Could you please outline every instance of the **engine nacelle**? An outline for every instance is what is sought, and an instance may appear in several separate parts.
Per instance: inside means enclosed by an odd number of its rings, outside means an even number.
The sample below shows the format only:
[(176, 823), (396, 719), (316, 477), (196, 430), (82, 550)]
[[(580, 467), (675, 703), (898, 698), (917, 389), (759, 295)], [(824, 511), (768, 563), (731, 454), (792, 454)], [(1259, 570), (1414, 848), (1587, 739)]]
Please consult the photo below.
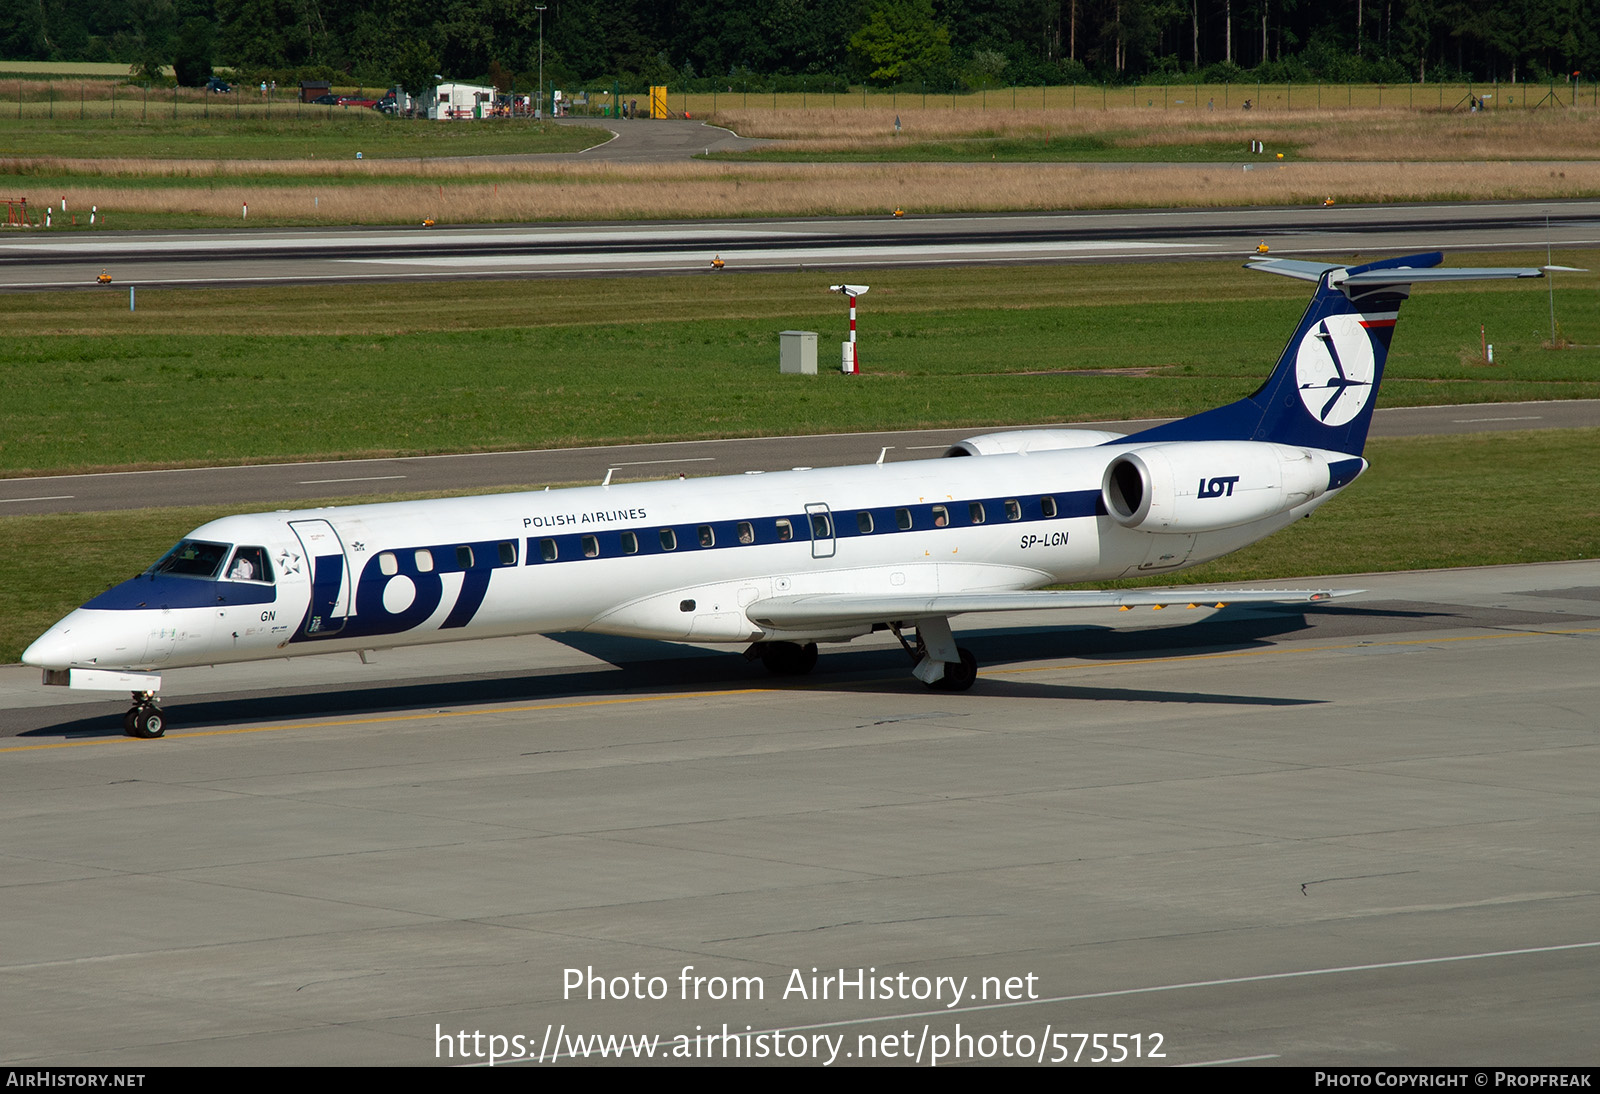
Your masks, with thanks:
[(954, 457), (1051, 451), (1091, 447), (1123, 438), (1125, 434), (1099, 430), (1060, 430), (1036, 429), (987, 434), (964, 440), (953, 445), (944, 453), (944, 457)]
[(1240, 441), (1195, 441), (1144, 446), (1119, 454), (1108, 465), (1103, 476), (1102, 499), (1109, 516), (1123, 526), (1154, 532), (1193, 533), (1220, 530), (1275, 516), (1323, 495), (1330, 487), (1330, 464), (1322, 452), (1273, 443)]

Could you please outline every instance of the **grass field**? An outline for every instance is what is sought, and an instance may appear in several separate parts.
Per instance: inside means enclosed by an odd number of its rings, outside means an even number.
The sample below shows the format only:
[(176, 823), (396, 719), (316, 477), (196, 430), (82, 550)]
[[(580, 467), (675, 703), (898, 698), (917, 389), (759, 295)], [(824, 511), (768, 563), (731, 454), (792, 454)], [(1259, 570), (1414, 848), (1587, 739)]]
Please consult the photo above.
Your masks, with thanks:
[(215, 164), (219, 161), (329, 160), (354, 164), (357, 151), (365, 158), (414, 160), (444, 157), (576, 152), (609, 138), (607, 131), (594, 127), (567, 126), (521, 118), (469, 123), (447, 123), (389, 117), (371, 109), (285, 104), (275, 116), (234, 117), (229, 104), (203, 100), (200, 105), (188, 104), (176, 119), (156, 101), (144, 108), (134, 99), (117, 115), (78, 117), (75, 103), (55, 117), (6, 118), (0, 108), (0, 165), (6, 174), (34, 174), (40, 159), (55, 161), (79, 174), (178, 179), (162, 161), (181, 160)]
[[(123, 295), (87, 292), (28, 297), (29, 332), (0, 340), (0, 370), (9, 387), (0, 474), (542, 447), (696, 437), (766, 435), (1187, 414), (1246, 394), (1266, 375), (1308, 299), (1303, 284), (1242, 271), (1231, 263), (875, 271), (859, 324), (864, 376), (780, 377), (776, 367), (779, 330), (815, 329), (825, 350), (846, 336), (845, 310), (826, 273), (318, 288), (142, 292), (132, 315)], [(1386, 406), (1600, 396), (1600, 275), (1562, 275), (1558, 303), (1576, 349), (1549, 352), (1545, 286), (1536, 282), (1422, 289), (1403, 315), (1382, 397)], [(1494, 367), (1478, 363), (1480, 322), (1496, 347)], [(1542, 263), (1541, 256), (1494, 256), (1495, 262)]]
[(1123, 108), (1107, 110), (978, 110), (965, 106), (952, 110), (721, 110), (714, 119), (745, 136), (785, 141), (783, 146), (752, 152), (722, 154), (721, 159), (802, 159), (849, 161), (873, 158), (979, 160), (1031, 153), (1040, 160), (1133, 161), (1249, 158), (1250, 141), (1265, 142), (1268, 155), (1350, 162), (1433, 162), (1600, 159), (1596, 108), (1476, 114), (1367, 109), (1284, 112), (1180, 112)]
[[(0, 60), (0, 74), (8, 76), (23, 76), (33, 79), (93, 79), (122, 81), (130, 75), (130, 65), (116, 62), (72, 62)], [(163, 71), (170, 74), (170, 66), (164, 66)]]
[[(980, 134), (943, 139), (863, 139), (843, 141), (802, 141), (750, 151), (713, 153), (706, 158), (722, 162), (790, 163), (795, 162), (855, 163), (889, 162), (896, 163), (995, 162), (1242, 163), (1262, 160), (1262, 156), (1251, 151), (1246, 141), (1202, 140), (1156, 144), (1119, 141), (1114, 135), (992, 136)], [(1274, 142), (1272, 152), (1295, 158), (1300, 151), (1296, 145)]]
[[(1366, 450), (1373, 467), (1344, 496), (1258, 545), (1194, 570), (1145, 583), (1191, 583), (1595, 557), (1600, 551), (1600, 477), (1592, 472), (1593, 455), (1600, 446), (1600, 430), (1578, 430), (1374, 440)], [(0, 518), (0, 663), (16, 662), (23, 648), (69, 610), (148, 565), (189, 530), (231, 510), (197, 507), (124, 512)]]

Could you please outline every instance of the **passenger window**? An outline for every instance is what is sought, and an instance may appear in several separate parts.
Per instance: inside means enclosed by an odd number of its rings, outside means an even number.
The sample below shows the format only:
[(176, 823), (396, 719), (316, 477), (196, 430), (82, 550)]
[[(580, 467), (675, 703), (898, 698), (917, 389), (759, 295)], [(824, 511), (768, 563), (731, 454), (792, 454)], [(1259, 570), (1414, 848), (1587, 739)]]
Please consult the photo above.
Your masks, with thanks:
[(932, 506), (932, 514), (934, 527), (939, 528), (946, 527), (949, 522), (948, 512), (945, 506), (940, 505)]
[(662, 528), (659, 533), (659, 539), (662, 551), (672, 551), (677, 547), (675, 532), (672, 528)]
[(969, 504), (969, 511), (970, 523), (974, 525), (979, 525), (984, 523), (986, 519), (985, 509), (981, 502), (973, 502)]
[(715, 542), (715, 538), (713, 528), (708, 525), (700, 525), (697, 530), (699, 543), (702, 548), (709, 548), (714, 546)]
[(873, 533), (874, 528), (873, 518), (870, 512), (862, 511), (857, 513), (857, 522), (859, 532), (864, 535)]
[(586, 535), (582, 537), (581, 544), (584, 557), (589, 558), (593, 558), (598, 557), (600, 552), (597, 537), (593, 535)]
[(415, 552), (414, 558), (417, 569), (419, 573), (427, 573), (434, 571), (434, 561), (430, 550), (426, 549), (420, 549)]
[(271, 583), (272, 576), (264, 547), (241, 547), (235, 552), (228, 571), (228, 577), (233, 580), (247, 580)]
[(557, 560), (558, 556), (558, 547), (556, 541), (552, 538), (544, 538), (539, 541), (540, 553), (541, 559), (545, 562), (553, 562)]
[(638, 540), (636, 534), (630, 531), (623, 531), (620, 536), (622, 549), (624, 553), (629, 555), (637, 553), (639, 549)]
[(831, 538), (833, 534), (830, 516), (826, 513), (815, 513), (810, 515), (810, 522), (813, 539)]
[(509, 541), (502, 541), (498, 546), (500, 563), (505, 566), (515, 566), (517, 562), (517, 546), (515, 542)]
[(471, 569), (474, 562), (474, 555), (471, 547), (463, 545), (456, 548), (456, 557), (458, 566), (464, 570)]
[(1021, 519), (1021, 509), (1020, 504), (1017, 499), (1007, 499), (1004, 503), (1005, 514), (1007, 521), (1016, 521)]
[(903, 531), (912, 529), (913, 525), (913, 519), (911, 511), (907, 508), (900, 508), (896, 510), (896, 522), (898, 529)]
[(383, 552), (378, 557), (380, 573), (385, 576), (393, 576), (398, 573), (398, 564), (396, 556), (391, 552)]
[(749, 521), (739, 521), (737, 527), (738, 540), (740, 544), (750, 544), (754, 542), (754, 536), (753, 527)]
[(786, 542), (791, 540), (793, 536), (793, 529), (790, 521), (786, 519), (781, 518), (776, 520), (776, 527), (777, 537), (780, 542)]
[(1040, 498), (1042, 515), (1047, 519), (1051, 519), (1057, 517), (1057, 507), (1055, 499), (1051, 496), (1044, 496)]

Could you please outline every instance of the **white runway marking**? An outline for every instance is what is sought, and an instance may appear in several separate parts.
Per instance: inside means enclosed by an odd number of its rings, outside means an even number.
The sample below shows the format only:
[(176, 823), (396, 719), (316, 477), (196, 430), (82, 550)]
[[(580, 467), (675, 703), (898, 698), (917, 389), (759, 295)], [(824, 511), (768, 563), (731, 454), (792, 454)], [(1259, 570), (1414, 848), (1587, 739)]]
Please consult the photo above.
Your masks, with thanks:
[(322, 484), (344, 482), (359, 482), (404, 479), (406, 475), (387, 475), (385, 476), (374, 476), (324, 479), (314, 480), (299, 480), (298, 484)]
[(615, 468), (661, 464), (695, 462), (715, 462), (716, 457), (695, 457), (693, 458), (679, 458), (618, 463), (609, 465)]

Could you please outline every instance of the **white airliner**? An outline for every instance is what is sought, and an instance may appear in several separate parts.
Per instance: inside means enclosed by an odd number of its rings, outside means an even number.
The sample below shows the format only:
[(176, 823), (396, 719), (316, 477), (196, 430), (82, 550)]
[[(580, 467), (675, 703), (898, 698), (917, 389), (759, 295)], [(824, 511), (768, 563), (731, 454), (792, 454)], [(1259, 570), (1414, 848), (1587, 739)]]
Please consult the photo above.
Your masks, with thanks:
[[(133, 737), (160, 737), (167, 722), (156, 701), (163, 669), (531, 633), (586, 631), (669, 640), (739, 643), (777, 674), (804, 674), (815, 664), (818, 646), (889, 628), (912, 655), (915, 676), (930, 687), (961, 691), (975, 682), (977, 663), (953, 638), (949, 619), (962, 613), (1161, 604), (1202, 598), (1196, 591), (1033, 591), (1043, 586), (1177, 571), (1239, 549), (1307, 515), (1358, 477), (1368, 465), (1361, 456), (1399, 305), (1414, 282), (1542, 275), (1538, 269), (1436, 269), (1443, 255), (1434, 253), (1347, 267), (1277, 258), (1250, 267), (1319, 282), (1311, 303), (1268, 381), (1252, 395), (1222, 407), (1132, 435), (1086, 430), (1039, 430), (982, 435), (953, 446), (947, 459), (233, 516), (200, 526), (139, 577), (121, 583), (69, 614), (26, 650), (23, 661), (43, 668), (45, 684), (133, 692), (123, 727)], [(1313, 602), (1334, 593), (1230, 590), (1203, 596), (1206, 602)]]

